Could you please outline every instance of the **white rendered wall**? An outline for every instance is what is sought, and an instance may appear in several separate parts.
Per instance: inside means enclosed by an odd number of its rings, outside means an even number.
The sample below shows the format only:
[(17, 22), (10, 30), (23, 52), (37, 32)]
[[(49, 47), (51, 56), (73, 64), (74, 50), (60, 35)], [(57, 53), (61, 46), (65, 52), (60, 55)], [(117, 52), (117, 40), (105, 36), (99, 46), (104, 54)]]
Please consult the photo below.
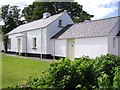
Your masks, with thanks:
[(8, 51), (14, 52), (18, 52), (18, 39), (20, 39), (20, 52), (22, 53), (26, 52), (25, 45), (25, 40), (24, 42), (25, 39), (24, 34), (19, 34), (21, 33), (17, 34), (10, 35), (7, 37), (11, 39), (11, 49), (8, 49)]
[(103, 54), (107, 54), (108, 52), (107, 37), (92, 37), (90, 38), (81, 38), (75, 39), (75, 57), (78, 58), (82, 56), (88, 56), (92, 58), (96, 58), (94, 57), (99, 56)]
[[(116, 36), (118, 33), (120, 28), (118, 28), (120, 24), (120, 20), (119, 23), (117, 23), (108, 35), (108, 50), (109, 54), (120, 55), (120, 54), (117, 53), (120, 52), (120, 47), (119, 49), (120, 45), (120, 41), (118, 44), (118, 36)], [(114, 42), (113, 39), (113, 38), (115, 38)], [(119, 24), (119, 25), (118, 26), (118, 24)]]
[(57, 26), (59, 25), (59, 20), (62, 20), (62, 26), (65, 26), (69, 24), (73, 24), (74, 23), (70, 17), (67, 13), (65, 13), (53, 22), (47, 26), (47, 53), (49, 54), (53, 54), (54, 52), (53, 53), (54, 45), (53, 41), (55, 40), (51, 39), (50, 38), (60, 31), (62, 28)]
[[(46, 54), (46, 28), (42, 28), (44, 29), (33, 30), (32, 32), (32, 30), (27, 32), (27, 53), (32, 53), (41, 54), (41, 47), (42, 49), (42, 54)], [(36, 38), (36, 43), (37, 47), (36, 48), (38, 49), (33, 49), (33, 38)], [(42, 33), (42, 48), (41, 45), (41, 31)]]
[(11, 49), (8, 49), (8, 51), (17, 52), (17, 46), (18, 46), (17, 42), (17, 38), (16, 38), (18, 34), (12, 34), (14, 35), (9, 35), (8, 38), (11, 38)]
[(55, 40), (55, 56), (66, 57), (66, 40)]
[[(18, 45), (17, 41), (19, 37), (21, 40), (21, 47), (19, 48), (21, 48), (20, 52), (23, 53), (28, 53), (41, 54), (41, 47), (42, 49), (42, 54), (46, 54), (46, 28), (44, 28), (41, 30), (42, 29), (33, 30), (21, 33), (22, 34), (27, 35), (25, 36), (19, 36), (19, 34), (15, 34), (9, 35), (9, 38), (11, 38), (11, 49), (8, 49), (8, 51), (14, 52), (18, 52)], [(36, 45), (37, 45), (35, 50), (34, 48), (33, 50), (33, 38), (36, 38)], [(42, 48), (41, 45), (41, 31), (42, 33)]]

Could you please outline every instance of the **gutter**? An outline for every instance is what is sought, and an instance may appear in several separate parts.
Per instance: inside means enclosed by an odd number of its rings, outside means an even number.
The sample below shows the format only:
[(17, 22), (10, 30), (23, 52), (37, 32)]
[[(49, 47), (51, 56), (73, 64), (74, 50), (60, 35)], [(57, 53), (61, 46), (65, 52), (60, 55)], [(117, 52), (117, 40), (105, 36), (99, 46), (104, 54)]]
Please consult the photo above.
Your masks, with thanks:
[(25, 33), (25, 37), (26, 41), (25, 39), (26, 43), (26, 48), (25, 57), (27, 54), (27, 32)]
[(43, 29), (41, 27), (41, 60), (42, 58), (42, 33)]
[(53, 39), (54, 41), (54, 50), (53, 53), (54, 51), (53, 59), (55, 59), (55, 39)]

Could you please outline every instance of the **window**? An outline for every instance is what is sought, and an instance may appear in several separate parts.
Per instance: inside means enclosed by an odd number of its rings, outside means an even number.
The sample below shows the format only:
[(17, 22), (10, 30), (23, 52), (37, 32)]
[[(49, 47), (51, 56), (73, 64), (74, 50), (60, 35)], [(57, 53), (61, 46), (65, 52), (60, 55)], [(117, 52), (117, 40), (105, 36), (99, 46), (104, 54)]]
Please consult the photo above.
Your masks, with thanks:
[(59, 26), (62, 26), (62, 20), (59, 20)]
[(37, 48), (36, 47), (36, 38), (33, 38), (33, 49)]
[(113, 38), (113, 49), (115, 46), (116, 42), (116, 38), (114, 36)]
[(9, 38), (8, 41), (8, 49), (11, 49), (11, 38)]

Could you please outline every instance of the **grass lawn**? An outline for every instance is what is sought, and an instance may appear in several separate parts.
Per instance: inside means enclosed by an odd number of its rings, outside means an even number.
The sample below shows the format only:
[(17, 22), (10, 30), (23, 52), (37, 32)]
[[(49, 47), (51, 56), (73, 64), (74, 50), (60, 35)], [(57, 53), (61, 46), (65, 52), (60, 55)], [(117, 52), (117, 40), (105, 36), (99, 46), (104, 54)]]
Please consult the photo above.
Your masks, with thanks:
[(2, 60), (2, 88), (6, 88), (14, 85), (17, 83), (21, 82), (27, 78), (27, 77), (31, 76), (35, 77), (39, 77), (42, 72), (48, 69), (48, 68), (50, 64), (49, 62), (46, 62), (34, 60), (21, 58), (17, 58), (12, 56), (7, 56), (3, 55), (2, 58), (1, 60), (0, 58), (0, 63)]
[(0, 90), (2, 87), (2, 55), (0, 53)]

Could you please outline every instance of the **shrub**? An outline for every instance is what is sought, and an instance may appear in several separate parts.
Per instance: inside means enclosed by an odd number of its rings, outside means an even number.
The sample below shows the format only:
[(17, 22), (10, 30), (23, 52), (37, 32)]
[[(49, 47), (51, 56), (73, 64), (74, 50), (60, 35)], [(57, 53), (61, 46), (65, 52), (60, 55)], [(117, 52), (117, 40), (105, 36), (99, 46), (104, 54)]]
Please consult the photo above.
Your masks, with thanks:
[(40, 77), (41, 78), (35, 78), (31, 77), (26, 80), (26, 82), (19, 84), (14, 87), (16, 89), (14, 90), (19, 90), (19, 88), (32, 90), (36, 89), (43, 90), (74, 90), (87, 89), (87, 90), (103, 88), (105, 89), (114, 88), (120, 88), (120, 57), (114, 55), (106, 54), (108, 55), (103, 55), (99, 57), (96, 57), (96, 59), (92, 59), (88, 57), (82, 57), (78, 59), (74, 59), (74, 61), (70, 61), (70, 59), (68, 58), (58, 60), (54, 60), (51, 64), (48, 71), (43, 73)]
[(114, 78), (113, 81), (113, 87), (116, 88), (120, 88), (120, 66), (119, 66), (115, 68)]

